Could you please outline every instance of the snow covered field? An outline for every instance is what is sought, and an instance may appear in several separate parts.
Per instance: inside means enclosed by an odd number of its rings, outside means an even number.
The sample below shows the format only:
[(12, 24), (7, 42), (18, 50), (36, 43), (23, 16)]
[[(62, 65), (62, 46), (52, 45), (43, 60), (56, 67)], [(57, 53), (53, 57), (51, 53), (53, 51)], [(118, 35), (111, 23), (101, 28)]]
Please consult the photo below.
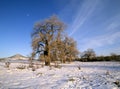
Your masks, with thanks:
[[(46, 66), (36, 69), (36, 71), (32, 71), (30, 68), (20, 69), (15, 68), (20, 65), (24, 65), (28, 66), (28, 64), (18, 63), (13, 63), (11, 64), (9, 69), (4, 67), (5, 66), (4, 63), (0, 62), (0, 89), (120, 89), (120, 62), (73, 62), (69, 64), (61, 64), (62, 67), (61, 68), (47, 67)], [(80, 66), (81, 69), (79, 70), (78, 66)]]

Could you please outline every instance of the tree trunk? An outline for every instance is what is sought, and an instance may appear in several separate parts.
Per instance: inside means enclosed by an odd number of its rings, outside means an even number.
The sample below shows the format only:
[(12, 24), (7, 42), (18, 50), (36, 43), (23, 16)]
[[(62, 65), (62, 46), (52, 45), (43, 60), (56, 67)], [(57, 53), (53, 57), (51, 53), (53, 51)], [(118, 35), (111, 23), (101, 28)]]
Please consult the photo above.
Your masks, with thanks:
[(47, 39), (45, 45), (46, 43), (46, 45), (44, 53), (45, 61), (45, 66), (49, 66), (50, 64), (50, 55), (48, 43)]
[(63, 60), (63, 63), (66, 63), (66, 55)]
[(45, 66), (50, 66), (50, 61), (45, 61)]
[(48, 51), (44, 51), (45, 62), (45, 66), (49, 66), (50, 64), (50, 60), (49, 56)]

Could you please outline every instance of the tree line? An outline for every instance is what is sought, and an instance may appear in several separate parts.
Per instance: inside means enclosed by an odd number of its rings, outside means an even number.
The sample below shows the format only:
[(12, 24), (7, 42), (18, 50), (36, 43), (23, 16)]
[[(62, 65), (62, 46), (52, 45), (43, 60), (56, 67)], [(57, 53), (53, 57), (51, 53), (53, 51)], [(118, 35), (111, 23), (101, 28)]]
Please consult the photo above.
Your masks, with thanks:
[(80, 52), (80, 57), (75, 60), (80, 61), (86, 62), (93, 61), (120, 61), (120, 55), (118, 55), (114, 53), (112, 53), (108, 56), (96, 56), (96, 54), (94, 50), (92, 49), (87, 49), (87, 50), (81, 53)]

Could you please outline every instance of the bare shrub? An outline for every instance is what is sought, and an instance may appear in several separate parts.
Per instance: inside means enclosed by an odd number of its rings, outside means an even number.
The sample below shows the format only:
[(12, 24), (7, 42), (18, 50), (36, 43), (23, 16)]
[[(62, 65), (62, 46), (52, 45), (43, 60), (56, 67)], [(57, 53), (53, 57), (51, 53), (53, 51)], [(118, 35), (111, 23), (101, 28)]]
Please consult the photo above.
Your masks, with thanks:
[(106, 75), (110, 75), (110, 72), (108, 71), (107, 70)]
[(32, 70), (33, 71), (37, 70), (36, 69), (33, 65)]
[(81, 70), (81, 66), (79, 65), (76, 67), (80, 70)]
[(69, 78), (68, 81), (70, 81), (74, 82), (76, 80), (72, 78)]
[(35, 75), (37, 76), (42, 76), (44, 74), (40, 72)]
[(57, 68), (61, 69), (63, 67), (59, 65), (54, 67)]
[(21, 69), (21, 70), (26, 68), (26, 66), (24, 65), (20, 65), (15, 68), (20, 69)]
[(59, 61), (55, 61), (55, 65), (54, 66), (55, 68), (59, 68), (60, 70), (61, 66), (59, 64), (61, 63)]
[(38, 65), (36, 65), (36, 69), (39, 69), (41, 67)]
[(10, 62), (5, 62), (5, 67), (9, 68), (10, 64)]
[(32, 68), (34, 64), (31, 62), (29, 64), (29, 68)]

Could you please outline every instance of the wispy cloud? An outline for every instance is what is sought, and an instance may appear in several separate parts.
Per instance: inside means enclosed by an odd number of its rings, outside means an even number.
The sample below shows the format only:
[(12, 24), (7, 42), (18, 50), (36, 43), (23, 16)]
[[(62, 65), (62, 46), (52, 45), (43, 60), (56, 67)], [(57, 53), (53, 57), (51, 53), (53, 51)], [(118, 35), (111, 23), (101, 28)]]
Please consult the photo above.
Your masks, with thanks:
[(84, 0), (83, 4), (82, 5), (78, 11), (78, 13), (77, 13), (73, 22), (71, 26), (72, 27), (68, 27), (73, 30), (72, 31), (69, 35), (71, 36), (72, 35), (78, 30), (80, 29), (80, 28), (85, 22), (86, 21), (88, 20), (94, 11), (96, 7), (99, 2), (99, 0)]
[(84, 50), (87, 48), (95, 48), (107, 45), (114, 44), (120, 37), (120, 32), (118, 31), (119, 32), (105, 34), (105, 35), (98, 36), (91, 38), (87, 38), (82, 40), (81, 44), (83, 44), (81, 48)]
[(109, 32), (112, 31), (119, 30), (120, 26), (120, 13), (116, 14), (118, 15), (113, 16), (104, 22), (102, 24), (103, 28), (102, 26), (102, 29)]
[[(101, 23), (103, 26), (101, 29), (103, 30), (101, 30), (103, 33), (96, 36), (97, 35), (90, 37), (86, 37), (80, 41), (79, 40), (79, 44), (81, 44), (80, 49), (83, 51), (87, 49), (88, 48), (92, 48), (94, 49), (103, 47), (104, 48), (106, 46), (110, 47), (110, 45), (120, 44), (118, 43), (120, 43), (119, 38), (120, 40), (120, 15), (118, 15), (120, 14), (116, 15), (109, 19), (105, 22)], [(120, 47), (116, 46), (118, 47), (113, 46), (112, 48), (102, 50), (102, 53), (100, 54), (109, 55), (109, 53), (113, 52), (119, 54), (120, 54)]]
[[(98, 36), (94, 35), (91, 37), (85, 37), (77, 43), (79, 43), (79, 45), (83, 45), (79, 47), (83, 48), (82, 49), (82, 50), (86, 50), (88, 48), (96, 48), (103, 47), (107, 45), (108, 46), (114, 44), (118, 44), (116, 43), (120, 42), (119, 40), (120, 38), (120, 15), (118, 12), (118, 14), (108, 19), (100, 24), (100, 28), (99, 26), (96, 30), (101, 30), (102, 34), (96, 35)], [(99, 32), (100, 31), (96, 32), (99, 33)], [(103, 29), (98, 29), (101, 28)], [(116, 52), (118, 52), (117, 50)]]

